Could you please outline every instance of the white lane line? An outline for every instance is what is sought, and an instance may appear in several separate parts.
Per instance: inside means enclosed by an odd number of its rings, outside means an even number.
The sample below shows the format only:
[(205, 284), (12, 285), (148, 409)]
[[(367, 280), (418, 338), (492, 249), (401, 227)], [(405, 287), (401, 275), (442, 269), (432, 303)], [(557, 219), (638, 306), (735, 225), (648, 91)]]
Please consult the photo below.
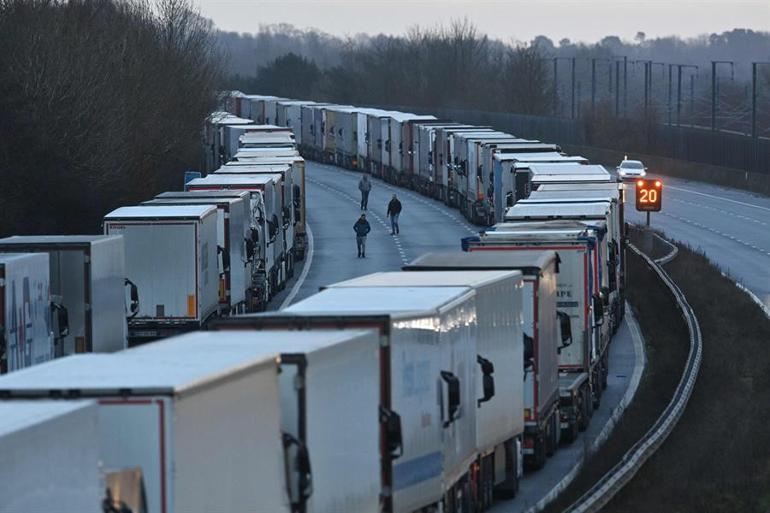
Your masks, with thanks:
[[(670, 217), (677, 220), (711, 232), (722, 237), (729, 239), (742, 245), (750, 249), (752, 249), (760, 253), (765, 253), (764, 249), (758, 248), (754, 245), (748, 242), (708, 226), (702, 225), (686, 218), (665, 212), (660, 212), (665, 216)], [(770, 251), (765, 254), (770, 255)]]
[(710, 194), (703, 193), (684, 188), (668, 185), (666, 185), (665, 188), (675, 190), (719, 200), (736, 204), (743, 206), (755, 208), (766, 211), (770, 212), (770, 208), (752, 204), (730, 199)]
[(291, 290), (278, 309), (281, 310), (289, 306), (294, 298), (296, 296), (305, 280), (312, 264), (314, 252), (314, 243), (313, 234), (309, 223), (306, 220), (306, 226), (308, 246), (308, 250), (306, 256), (306, 260), (300, 275)]

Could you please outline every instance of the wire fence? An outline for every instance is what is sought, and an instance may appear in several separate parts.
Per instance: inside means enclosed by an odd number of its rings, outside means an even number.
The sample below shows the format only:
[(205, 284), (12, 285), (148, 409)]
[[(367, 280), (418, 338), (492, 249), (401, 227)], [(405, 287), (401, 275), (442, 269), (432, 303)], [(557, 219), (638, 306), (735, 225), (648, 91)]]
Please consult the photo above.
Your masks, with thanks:
[[(599, 147), (623, 152), (647, 154), (756, 173), (770, 174), (770, 138), (762, 137), (755, 138), (736, 132), (713, 131), (708, 128), (657, 124), (648, 129), (643, 142), (631, 143), (621, 139), (601, 141), (592, 140), (590, 124), (584, 119), (576, 119), (452, 108), (432, 109), (428, 112), (439, 117), (476, 125), (487, 125), (526, 138), (532, 138), (564, 145), (578, 145)], [(428, 113), (426, 109), (403, 106), (387, 107), (408, 112)], [(629, 118), (628, 123), (636, 122)]]

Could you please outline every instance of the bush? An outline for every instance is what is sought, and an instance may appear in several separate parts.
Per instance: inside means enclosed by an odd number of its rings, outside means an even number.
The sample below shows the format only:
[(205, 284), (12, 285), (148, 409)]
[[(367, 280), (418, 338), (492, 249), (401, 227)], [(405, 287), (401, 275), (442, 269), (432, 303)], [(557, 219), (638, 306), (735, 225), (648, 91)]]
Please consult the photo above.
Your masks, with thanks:
[(180, 185), (183, 169), (196, 168), (200, 160), (201, 122), (215, 105), (215, 86), (220, 78), (219, 57), (210, 32), (210, 23), (191, 11), (185, 0), (162, 0), (154, 6), (142, 1), (96, 0), (0, 0), (0, 178), (2, 185), (0, 235), (19, 233), (66, 233), (98, 231), (103, 214), (118, 206), (136, 203), (164, 189)]

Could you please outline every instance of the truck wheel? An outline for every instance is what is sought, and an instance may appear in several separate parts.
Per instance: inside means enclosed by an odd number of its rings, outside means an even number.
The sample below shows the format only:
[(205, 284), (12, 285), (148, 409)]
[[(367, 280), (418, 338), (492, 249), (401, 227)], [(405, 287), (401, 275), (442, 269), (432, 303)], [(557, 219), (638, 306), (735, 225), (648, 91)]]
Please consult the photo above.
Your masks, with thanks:
[(578, 427), (580, 431), (584, 431), (588, 426), (593, 413), (593, 409), (590, 398), (591, 395), (589, 386), (584, 386), (580, 392), (581, 399), (580, 410), (580, 417)]
[(494, 488), (494, 497), (507, 500), (515, 497), (519, 488), (518, 463), (517, 445), (515, 440), (509, 440), (504, 443), (505, 473), (505, 479), (501, 484)]
[(533, 450), (534, 450), (532, 467), (537, 470), (541, 469), (545, 466), (546, 458), (546, 442), (544, 434), (541, 430), (535, 438)]
[(559, 413), (557, 408), (552, 414), (548, 421), (548, 426), (546, 434), (547, 439), (546, 446), (546, 454), (549, 458), (554, 455), (558, 446), (559, 438)]

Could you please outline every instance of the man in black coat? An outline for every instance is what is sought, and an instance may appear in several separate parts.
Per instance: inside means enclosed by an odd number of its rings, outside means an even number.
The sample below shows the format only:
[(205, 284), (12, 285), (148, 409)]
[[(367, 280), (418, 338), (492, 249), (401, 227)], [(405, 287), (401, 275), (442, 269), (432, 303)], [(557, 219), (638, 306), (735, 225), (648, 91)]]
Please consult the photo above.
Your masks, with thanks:
[(371, 231), (370, 225), (366, 218), (365, 214), (361, 214), (360, 218), (356, 222), (353, 227), (356, 234), (356, 240), (359, 258), (365, 258), (365, 250), (366, 238), (367, 234)]
[(402, 204), (394, 193), (389, 203), (387, 209), (387, 213), (386, 215), (390, 218), (392, 231), (391, 230), (391, 235), (399, 234), (399, 227), (398, 222), (399, 216), (402, 210)]

